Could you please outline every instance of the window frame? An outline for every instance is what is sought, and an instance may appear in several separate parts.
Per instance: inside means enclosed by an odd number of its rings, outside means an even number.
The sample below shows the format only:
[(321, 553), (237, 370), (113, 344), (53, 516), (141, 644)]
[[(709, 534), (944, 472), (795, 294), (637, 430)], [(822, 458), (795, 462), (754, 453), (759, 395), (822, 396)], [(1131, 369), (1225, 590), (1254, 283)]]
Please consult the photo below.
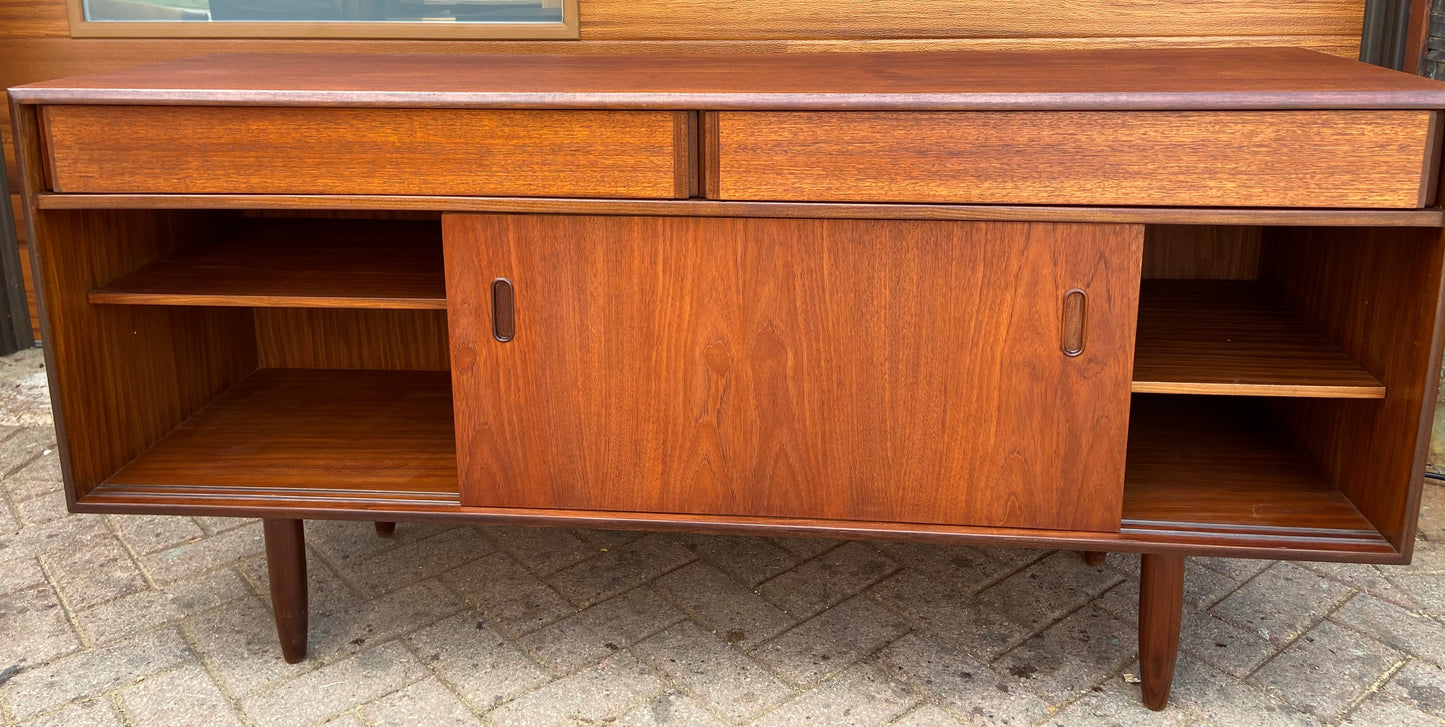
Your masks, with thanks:
[(84, 0), (66, 0), (70, 34), (74, 38), (241, 38), (264, 39), (421, 39), (576, 40), (580, 38), (579, 0), (560, 0), (564, 17), (557, 23), (457, 23), (357, 21), (95, 21), (85, 18)]

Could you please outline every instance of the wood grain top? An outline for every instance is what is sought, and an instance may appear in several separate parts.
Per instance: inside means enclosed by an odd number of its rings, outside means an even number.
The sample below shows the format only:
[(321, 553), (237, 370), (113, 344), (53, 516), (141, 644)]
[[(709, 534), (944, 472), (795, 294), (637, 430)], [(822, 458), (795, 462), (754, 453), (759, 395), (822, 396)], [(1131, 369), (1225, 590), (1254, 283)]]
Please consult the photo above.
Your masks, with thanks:
[(1174, 48), (1170, 49), (1099, 49), (1067, 52), (1011, 51), (717, 55), (397, 55), (249, 54), (204, 56), (11, 88), (11, 97), (23, 103), (81, 103), (331, 105), (427, 107), (749, 109), (1120, 109), (1445, 108), (1445, 83), (1298, 48)]

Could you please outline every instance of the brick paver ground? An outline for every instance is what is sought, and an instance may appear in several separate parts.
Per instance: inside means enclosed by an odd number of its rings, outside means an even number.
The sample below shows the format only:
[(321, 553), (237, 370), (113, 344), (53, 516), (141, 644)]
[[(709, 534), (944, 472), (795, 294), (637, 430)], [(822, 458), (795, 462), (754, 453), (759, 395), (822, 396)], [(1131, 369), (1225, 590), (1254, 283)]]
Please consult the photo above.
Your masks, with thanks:
[(1428, 484), (1415, 565), (1386, 568), (1198, 558), (1189, 561), (1182, 651), (1170, 709), (1150, 714), (1139, 705), (1135, 632), (1138, 557), (1111, 556), (1106, 567), (1088, 568), (1075, 553), (787, 539), (401, 524), (393, 539), (378, 539), (368, 523), (308, 522), (311, 579), (311, 659), (293, 667), (281, 661), (270, 617), (259, 523), (236, 519), (66, 515), (39, 354), (27, 352), (0, 361), (0, 707), (5, 725), (105, 726), (464, 725), (1218, 725), (1445, 725), (1445, 488)]

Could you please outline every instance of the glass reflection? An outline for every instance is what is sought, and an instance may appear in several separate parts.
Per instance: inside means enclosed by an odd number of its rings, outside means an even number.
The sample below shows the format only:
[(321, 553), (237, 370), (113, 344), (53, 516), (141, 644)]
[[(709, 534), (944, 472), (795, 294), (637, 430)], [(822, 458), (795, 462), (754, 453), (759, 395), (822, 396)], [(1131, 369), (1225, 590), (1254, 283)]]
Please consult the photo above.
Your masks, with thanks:
[(149, 0), (84, 0), (85, 14), (88, 21), (142, 22), (146, 21), (343, 22), (526, 23), (560, 23), (563, 19), (562, 0)]

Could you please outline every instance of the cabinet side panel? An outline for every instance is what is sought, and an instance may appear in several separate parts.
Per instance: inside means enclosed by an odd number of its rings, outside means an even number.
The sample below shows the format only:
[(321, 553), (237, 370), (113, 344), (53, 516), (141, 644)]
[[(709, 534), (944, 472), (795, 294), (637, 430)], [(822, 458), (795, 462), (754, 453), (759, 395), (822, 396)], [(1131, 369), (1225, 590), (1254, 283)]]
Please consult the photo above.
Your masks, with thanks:
[(1277, 228), (1267, 230), (1261, 264), (1262, 278), (1278, 284), (1288, 302), (1328, 334), (1344, 350), (1387, 387), (1386, 399), (1370, 401), (1311, 399), (1273, 401), (1273, 412), (1301, 445), (1319, 460), (1333, 482), (1398, 550), (1408, 556), (1411, 551), (1440, 359), (1440, 319), (1445, 242), (1439, 230), (1382, 228)]
[[(1134, 323), (1143, 230), (1138, 226), (893, 221), (457, 216), (444, 223), (463, 503), (471, 505), (1111, 530), (1119, 527)], [(500, 277), (513, 284), (515, 339), (501, 343), (493, 333), (490, 286)], [(1080, 355), (1063, 352), (1079, 342), (1076, 324), (1085, 319)]]

